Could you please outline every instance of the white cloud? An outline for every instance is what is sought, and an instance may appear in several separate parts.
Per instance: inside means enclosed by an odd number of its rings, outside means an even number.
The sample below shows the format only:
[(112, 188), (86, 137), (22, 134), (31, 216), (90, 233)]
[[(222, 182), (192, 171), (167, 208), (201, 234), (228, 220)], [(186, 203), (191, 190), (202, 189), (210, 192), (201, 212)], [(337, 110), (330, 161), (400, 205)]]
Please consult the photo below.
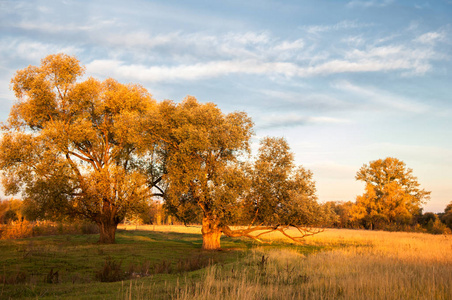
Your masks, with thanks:
[[(422, 75), (432, 69), (432, 61), (444, 59), (444, 55), (433, 50), (432, 43), (443, 38), (444, 32), (429, 32), (409, 41), (390, 42), (394, 38), (372, 40), (361, 36), (354, 36), (333, 38), (325, 48), (321, 48), (315, 43), (307, 43), (303, 37), (297, 37), (293, 39), (283, 39), (273, 36), (267, 32), (233, 32), (217, 35), (201, 32), (187, 33), (179, 31), (154, 34), (148, 31), (137, 31), (133, 32), (90, 30), (99, 25), (112, 29), (110, 21), (97, 18), (89, 25), (68, 24), (57, 26), (49, 22), (39, 23), (23, 21), (16, 26), (29, 30), (37, 30), (49, 32), (83, 32), (96, 49), (108, 49), (109, 56), (92, 61), (88, 65), (88, 70), (103, 77), (113, 76), (135, 81), (157, 82), (179, 80), (198, 80), (232, 74), (247, 74), (288, 77), (311, 77), (345, 73), (378, 72), (396, 71), (403, 75)], [(31, 60), (41, 58), (50, 53), (59, 52), (80, 53), (78, 46), (61, 47), (31, 41), (15, 41), (17, 52)], [(305, 26), (307, 32), (320, 35), (333, 30), (347, 30), (370, 25), (347, 20), (331, 25)], [(85, 49), (87, 44), (82, 44), (80, 48)], [(377, 2), (381, 4), (390, 2)], [(13, 52), (11, 47), (8, 52)]]
[(414, 40), (416, 42), (418, 42), (424, 44), (430, 44), (430, 45), (434, 44), (438, 41), (443, 41), (445, 38), (445, 33), (443, 32), (428, 32), (426, 33), (421, 35)]
[[(267, 33), (232, 33), (216, 36), (202, 33), (186, 34), (179, 32), (168, 33), (153, 36), (146, 32), (137, 32), (125, 36), (121, 34), (105, 36), (102, 41), (106, 44), (143, 52), (139, 57), (158, 57), (159, 67), (146, 63), (129, 65), (125, 60), (97, 60), (89, 64), (92, 70), (97, 71), (104, 69), (122, 76), (130, 76), (134, 80), (156, 81), (179, 80), (196, 80), (237, 73), (263, 75), (278, 75), (288, 77), (309, 77), (343, 73), (399, 71), (401, 75), (421, 75), (431, 70), (433, 61), (444, 59), (445, 55), (435, 51), (428, 45), (406, 42), (391, 43), (392, 38), (385, 40), (381, 38), (374, 42), (384, 45), (372, 46), (372, 42), (361, 37), (350, 37), (348, 45), (344, 46), (344, 39), (339, 39), (340, 43), (320, 51), (313, 45), (306, 46), (306, 42), (302, 38), (282, 40)], [(354, 22), (343, 22), (329, 27), (350, 28), (358, 25)], [(422, 40), (428, 40), (426, 35)]]
[(128, 78), (140, 81), (153, 82), (179, 80), (195, 80), (237, 73), (250, 74), (283, 74), (289, 76), (293, 76), (296, 72), (297, 68), (294, 64), (281, 62), (262, 62), (254, 60), (240, 60), (218, 61), (213, 61), (205, 63), (199, 63), (187, 65), (167, 66), (152, 66), (148, 67), (143, 65), (128, 65), (121, 61), (111, 60), (96, 60), (86, 65), (88, 72), (94, 73), (104, 77), (109, 76), (124, 78)]
[(53, 44), (49, 44), (35, 41), (25, 40), (0, 39), (0, 52), (3, 57), (14, 58), (24, 60), (28, 62), (33, 61), (37, 63), (43, 58), (49, 54), (58, 53), (64, 53), (72, 55), (75, 55), (81, 52), (81, 49), (73, 46), (64, 46)]
[(303, 40), (302, 39), (298, 39), (294, 41), (284, 41), (281, 43), (276, 45), (273, 49), (276, 51), (282, 51), (295, 50), (304, 48), (305, 44)]

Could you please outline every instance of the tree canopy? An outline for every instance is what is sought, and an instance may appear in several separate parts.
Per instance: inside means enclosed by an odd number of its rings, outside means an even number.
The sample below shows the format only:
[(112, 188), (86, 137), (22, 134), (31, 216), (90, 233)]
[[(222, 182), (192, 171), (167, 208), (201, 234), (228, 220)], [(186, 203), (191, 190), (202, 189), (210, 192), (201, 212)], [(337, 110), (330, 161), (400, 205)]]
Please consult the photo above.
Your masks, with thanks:
[(365, 193), (357, 198), (353, 213), (355, 218), (363, 221), (367, 227), (371, 228), (378, 227), (379, 223), (386, 222), (398, 224), (409, 224), (415, 214), (419, 214), (421, 210), (421, 205), (425, 203), (429, 198), (430, 192), (420, 188), (417, 178), (412, 175), (412, 169), (406, 167), (405, 163), (395, 158), (389, 157), (385, 159), (379, 159), (366, 164), (357, 172), (356, 179), (366, 183)]
[(11, 111), (9, 119), (3, 128), (4, 132), (0, 147), (0, 166), (4, 172), (3, 183), (6, 193), (13, 194), (21, 191), (23, 197), (32, 201), (45, 212), (47, 217), (67, 216), (87, 218), (97, 223), (100, 229), (100, 243), (113, 243), (116, 227), (127, 213), (149, 197), (149, 189), (145, 188), (146, 176), (142, 170), (148, 162), (142, 159), (145, 155), (144, 146), (151, 141), (141, 139), (140, 133), (145, 120), (151, 111), (156, 110), (156, 103), (145, 89), (139, 85), (130, 84), (124, 85), (112, 79), (108, 79), (102, 82), (92, 78), (78, 82), (84, 70), (76, 58), (62, 54), (48, 56), (42, 60), (40, 66), (30, 66), (17, 72), (12, 80), (12, 84), (17, 100)]

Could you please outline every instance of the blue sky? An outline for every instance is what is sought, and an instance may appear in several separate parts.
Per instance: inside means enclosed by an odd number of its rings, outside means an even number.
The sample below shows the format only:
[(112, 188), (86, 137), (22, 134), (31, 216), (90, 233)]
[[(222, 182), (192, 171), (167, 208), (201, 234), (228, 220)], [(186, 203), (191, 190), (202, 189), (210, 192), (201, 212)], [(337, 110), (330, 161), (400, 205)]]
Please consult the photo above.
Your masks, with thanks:
[(202, 102), (214, 102), (225, 112), (244, 110), (254, 119), (256, 135), (253, 146), (256, 150), (259, 137), (268, 136), (284, 136), (289, 142), (298, 163), (313, 171), (320, 201), (352, 200), (364, 192), (364, 185), (353, 178), (363, 163), (390, 156), (403, 160), (426, 189), (432, 191), (431, 199), (424, 211), (441, 212), (452, 199), (452, 0), (426, 0), (272, 1), (267, 0), (233, 1), (38, 1), (16, 1), (0, 0), (0, 121), (6, 121), (14, 97), (8, 85), (16, 70), (39, 63), (45, 55), (62, 52), (77, 56), (86, 69), (86, 74), (100, 79), (112, 77), (124, 83), (140, 83), (148, 89), (157, 100), (170, 99), (180, 101), (187, 95), (192, 95)]

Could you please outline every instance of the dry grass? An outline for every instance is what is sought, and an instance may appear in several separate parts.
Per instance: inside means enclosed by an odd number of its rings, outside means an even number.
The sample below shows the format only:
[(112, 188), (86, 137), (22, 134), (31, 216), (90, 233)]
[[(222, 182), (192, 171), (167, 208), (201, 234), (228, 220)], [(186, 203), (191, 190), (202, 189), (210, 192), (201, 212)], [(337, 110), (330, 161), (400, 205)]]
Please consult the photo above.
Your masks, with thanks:
[[(185, 279), (178, 282), (176, 287), (168, 285), (168, 294), (171, 298), (182, 299), (397, 299), (452, 299), (452, 236), (410, 233), (354, 230), (338, 230), (332, 229), (306, 239), (306, 246), (316, 246), (331, 250), (317, 252), (304, 256), (298, 248), (279, 247), (279, 249), (264, 247), (255, 248), (246, 259), (227, 265), (216, 265), (209, 267), (199, 280)], [(153, 287), (136, 286), (129, 291), (137, 298), (149, 298)], [(196, 228), (185, 228), (181, 226), (172, 226), (166, 230), (193, 233)], [(266, 238), (276, 241), (283, 237), (273, 233)]]
[(30, 222), (25, 220), (23, 221), (18, 221), (5, 225), (0, 225), (0, 239), (5, 240), (28, 238), (28, 237), (64, 234), (92, 234), (100, 232), (95, 224), (87, 222), (54, 222), (48, 221)]

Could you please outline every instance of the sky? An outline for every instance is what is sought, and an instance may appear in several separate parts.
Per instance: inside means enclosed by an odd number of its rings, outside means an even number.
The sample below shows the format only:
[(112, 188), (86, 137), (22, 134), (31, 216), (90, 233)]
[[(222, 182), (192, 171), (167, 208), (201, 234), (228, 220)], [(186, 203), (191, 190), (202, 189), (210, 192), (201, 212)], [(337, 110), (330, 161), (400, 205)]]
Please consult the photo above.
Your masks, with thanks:
[(15, 98), (10, 88), (10, 81), (16, 71), (31, 65), (39, 65), (41, 59), (50, 54), (63, 53), (76, 56), (86, 68), (86, 75), (101, 79), (111, 77), (123, 83), (139, 83), (149, 90), (156, 100), (170, 99), (178, 102), (188, 95), (194, 96), (201, 102), (214, 102), (224, 112), (245, 111), (255, 123), (252, 149), (256, 150), (260, 138), (267, 136), (285, 137), (295, 155), (296, 163), (314, 172), (319, 201), (355, 201), (357, 196), (364, 193), (364, 183), (355, 180), (356, 173), (363, 165), (380, 158), (395, 157), (405, 162), (424, 189), (432, 192), (431, 199), (424, 207), (424, 211), (442, 212), (452, 197), (452, 0), (329, 0), (323, 0), (173, 1), (65, 0), (59, 1), (21, 0), (0, 0), (0, 121), (5, 122)]

